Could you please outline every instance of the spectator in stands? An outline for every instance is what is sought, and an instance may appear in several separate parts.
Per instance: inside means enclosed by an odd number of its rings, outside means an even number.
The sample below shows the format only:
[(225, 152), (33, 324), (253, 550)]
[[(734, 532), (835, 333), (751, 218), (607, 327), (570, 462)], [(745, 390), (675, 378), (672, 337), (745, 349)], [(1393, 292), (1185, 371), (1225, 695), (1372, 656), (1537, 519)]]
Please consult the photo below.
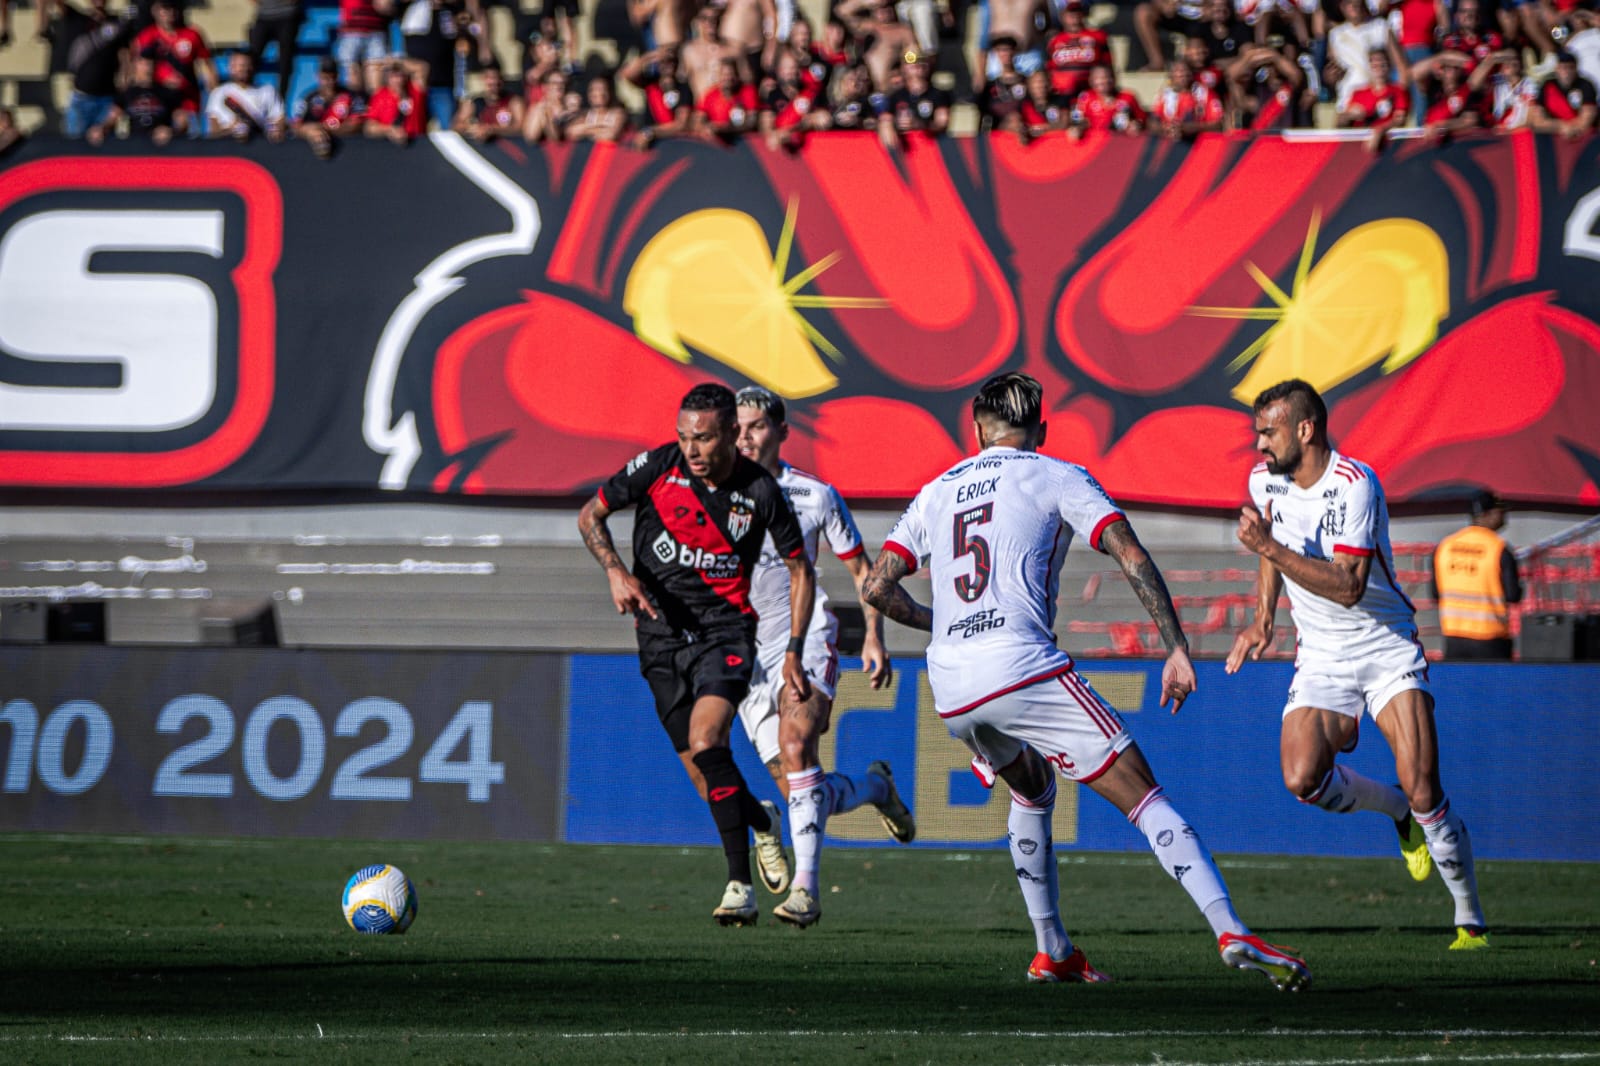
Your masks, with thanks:
[(1527, 127), (1531, 121), (1533, 105), (1539, 96), (1539, 88), (1524, 72), (1521, 51), (1514, 49), (1505, 49), (1491, 55), (1473, 69), (1468, 81), (1473, 90), (1482, 94), (1485, 125), (1491, 128), (1508, 131)]
[(340, 21), (335, 40), (335, 55), (341, 66), (341, 83), (375, 94), (385, 82), (384, 71), (390, 58), (388, 27), (394, 8), (394, 0), (340, 0)]
[(846, 0), (834, 10), (845, 22), (856, 39), (858, 55), (867, 66), (872, 76), (875, 90), (886, 94), (897, 88), (893, 82), (905, 53), (918, 51), (915, 33), (898, 19), (894, 0)]
[(1255, 45), (1246, 51), (1234, 68), (1232, 81), (1234, 106), (1237, 112), (1234, 122), (1235, 128), (1268, 131), (1307, 126), (1311, 100), (1306, 99), (1306, 73), (1301, 66), (1276, 49)]
[(741, 61), (732, 57), (726, 57), (719, 64), (719, 82), (700, 97), (695, 106), (696, 118), (699, 128), (713, 135), (726, 139), (736, 137), (757, 127), (759, 104), (755, 87), (747, 83), (741, 75)]
[(1169, 50), (1164, 46), (1164, 40), (1176, 34), (1186, 38), (1199, 37), (1204, 16), (1203, 0), (1144, 0), (1134, 8), (1134, 22), (1136, 34), (1146, 56), (1142, 69), (1147, 72), (1158, 72), (1164, 69)]
[(947, 13), (941, 16), (936, 0), (896, 0), (896, 12), (898, 20), (912, 29), (918, 52), (934, 54), (938, 48), (941, 23), (949, 17)]
[(1535, 129), (1574, 138), (1593, 131), (1596, 127), (1597, 93), (1596, 85), (1579, 73), (1576, 57), (1569, 52), (1558, 52), (1555, 74), (1544, 82), (1533, 110), (1532, 123)]
[(887, 147), (903, 149), (906, 136), (914, 133), (935, 136), (941, 135), (947, 130), (952, 100), (948, 92), (931, 84), (928, 57), (912, 52), (906, 56), (901, 70), (903, 85), (889, 94), (877, 124), (880, 138)]
[(1020, 115), (1026, 138), (1030, 141), (1046, 134), (1066, 130), (1070, 123), (1073, 97), (1053, 90), (1051, 72), (1039, 71), (1027, 78), (1027, 95), (1021, 104)]
[(202, 34), (195, 28), (181, 24), (176, 0), (153, 0), (151, 10), (154, 21), (134, 38), (132, 49), (134, 55), (154, 59), (155, 77), (159, 83), (179, 96), (185, 109), (198, 115), (202, 100), (201, 85), (209, 95), (217, 86), (217, 79), (211, 65), (212, 53)]
[(131, 16), (113, 20), (106, 11), (106, 0), (92, 0), (89, 11), (83, 13), (60, 0), (56, 0), (58, 16), (52, 25), (64, 34), (71, 34), (66, 66), (73, 76), (73, 90), (63, 117), (63, 134), (69, 138), (82, 138), (90, 126), (101, 125), (115, 104), (116, 81), (122, 62), (122, 53), (136, 33)]
[(1226, 74), (1247, 48), (1256, 43), (1254, 31), (1237, 18), (1230, 0), (1205, 0), (1205, 18), (1195, 35), (1206, 43), (1212, 63)]
[(1465, 72), (1470, 58), (1461, 53), (1449, 52), (1435, 55), (1412, 66), (1413, 84), (1421, 87), (1426, 102), (1421, 124), (1431, 138), (1446, 137), (1460, 131), (1477, 128), (1481, 122), (1482, 103), (1479, 94), (1470, 86)]
[(1195, 81), (1215, 93), (1227, 93), (1228, 79), (1212, 59), (1211, 52), (1203, 38), (1192, 36), (1185, 39), (1182, 51), (1183, 57), (1190, 67)]
[(1014, 50), (1012, 60), (1017, 73), (1025, 77), (1045, 66), (1044, 43), (1041, 28), (1054, 22), (1048, 0), (988, 0), (988, 41), (980, 41), (979, 59), (975, 89), (981, 89), (985, 83), (999, 76), (1000, 70), (993, 48), (1000, 39), (1011, 38)]
[(283, 140), (285, 133), (285, 117), (283, 105), (274, 84), (254, 85), (254, 64), (248, 52), (241, 50), (232, 53), (228, 59), (229, 80), (212, 91), (208, 99), (206, 113), (208, 135), (214, 138), (230, 137), (242, 142), (262, 135), (275, 143)]
[(581, 98), (569, 98), (570, 78), (564, 70), (556, 69), (545, 74), (538, 100), (526, 110), (523, 130), (525, 139), (531, 144), (544, 141), (559, 142), (566, 140), (566, 128), (576, 117), (581, 107)]
[[(581, 15), (579, 0), (542, 0), (535, 24), (537, 33), (557, 45), (561, 60), (568, 65), (576, 65), (578, 60), (577, 51), (577, 29)], [(481, 9), (478, 14), (481, 20)]]
[(1080, 95), (1074, 106), (1073, 122), (1068, 134), (1075, 139), (1087, 132), (1111, 132), (1133, 135), (1142, 133), (1148, 116), (1132, 93), (1119, 88), (1110, 66), (1098, 65), (1090, 71), (1089, 89)]
[(1338, 124), (1342, 127), (1370, 129), (1374, 134), (1373, 144), (1378, 144), (1389, 129), (1404, 125), (1409, 115), (1410, 99), (1408, 72), (1403, 68), (1399, 71), (1398, 82), (1390, 79), (1390, 51), (1378, 48), (1369, 54), (1367, 66), (1370, 72), (1370, 83), (1350, 94), (1346, 104), (1339, 109)]
[(737, 56), (737, 49), (723, 40), (720, 35), (720, 8), (707, 4), (695, 17), (692, 37), (679, 48), (680, 67), (690, 86), (695, 100), (701, 99), (720, 82), (722, 61)]
[[(1434, 54), (1450, 22), (1449, 12), (1443, 0), (1397, 0), (1392, 5), (1391, 23), (1398, 20), (1398, 43), (1408, 65), (1414, 67)], [(1421, 113), (1425, 106), (1420, 81), (1413, 80), (1413, 113)]]
[(1185, 60), (1179, 59), (1170, 63), (1167, 83), (1156, 97), (1150, 112), (1152, 129), (1173, 140), (1190, 139), (1204, 132), (1219, 132), (1223, 127), (1225, 112), (1221, 98), (1194, 80), (1191, 68)]
[(616, 100), (614, 87), (610, 75), (595, 75), (589, 79), (583, 93), (583, 105), (566, 130), (567, 139), (573, 141), (618, 142), (627, 135), (629, 126), (627, 112)]
[[(871, 75), (864, 63), (855, 63), (846, 68), (836, 81), (836, 90), (831, 97), (831, 102), (823, 128), (842, 130), (875, 130), (881, 108), (875, 101)], [(885, 96), (880, 102), (887, 104)]]
[(733, 48), (744, 61), (747, 69), (753, 72), (762, 71), (767, 60), (775, 57), (777, 15), (773, 0), (723, 0), (719, 31), (721, 39)]
[(248, 30), (248, 49), (253, 60), (259, 69), (268, 42), (277, 42), (277, 55), (278, 91), (281, 98), (287, 100), (290, 92), (299, 31), (304, 19), (303, 0), (256, 0), (256, 16)]
[[(535, 33), (524, 45), (522, 74), (524, 86), (536, 87), (541, 83), (547, 71), (563, 67), (564, 59), (559, 39), (554, 36)], [(532, 105), (537, 96), (529, 98), (526, 102)]]
[(645, 102), (644, 127), (635, 138), (635, 145), (644, 147), (658, 140), (685, 136), (692, 131), (693, 99), (689, 85), (681, 79), (677, 49), (671, 47), (649, 51), (636, 57), (623, 66), (620, 73), (625, 80), (643, 90)]
[(791, 49), (784, 49), (778, 53), (773, 77), (768, 79), (763, 86), (759, 124), (770, 148), (798, 148), (806, 131), (822, 128), (820, 116), (826, 113), (826, 107), (818, 107), (825, 85), (813, 79), (809, 70), (801, 66), (799, 59)]
[(451, 128), (473, 140), (484, 143), (505, 137), (521, 136), (525, 120), (523, 100), (508, 89), (498, 68), (490, 67), (483, 72), (484, 91), (479, 96), (463, 99), (452, 124)]
[[(471, 11), (463, 0), (412, 0), (402, 19), (402, 32), (405, 50), (405, 66), (411, 78), (426, 89), (428, 117), (441, 129), (450, 129), (458, 113), (458, 85), (461, 79), (463, 52), (473, 52), (477, 39), (469, 31), (473, 24), (473, 11), (477, 9), (477, 0), (473, 0)], [(493, 56), (490, 52), (487, 56), (493, 66)], [(486, 57), (480, 52), (480, 60)]]
[(813, 42), (810, 50), (814, 58), (821, 59), (834, 71), (847, 67), (858, 60), (854, 48), (854, 43), (845, 24), (841, 19), (835, 17), (829, 19), (824, 25), (820, 41)]
[(989, 74), (979, 96), (980, 109), (992, 128), (1017, 132), (1023, 130), (1021, 119), (1021, 105), (1027, 94), (1026, 77), (1015, 67), (1016, 41), (1008, 36), (997, 36), (991, 39), (989, 49)]
[[(844, 64), (849, 58), (842, 52), (825, 52), (815, 44), (809, 21), (802, 17), (796, 17), (792, 23), (788, 40), (783, 49), (793, 54), (812, 83), (826, 88), (830, 81), (835, 68)], [(770, 66), (775, 70), (776, 60)]]
[(1112, 65), (1107, 35), (1101, 30), (1088, 27), (1085, 18), (1085, 0), (1066, 0), (1061, 15), (1061, 30), (1051, 38), (1047, 47), (1047, 60), (1051, 92), (1072, 99), (1086, 89), (1090, 69), (1097, 64)]
[(18, 127), (12, 108), (0, 106), (0, 158), (12, 151), (26, 139), (26, 134)]
[(407, 75), (405, 68), (397, 61), (387, 66), (382, 86), (370, 98), (363, 129), (367, 137), (391, 140), (394, 144), (407, 145), (425, 133), (427, 122), (427, 103), (424, 89)]
[(331, 56), (322, 58), (319, 66), (317, 83), (294, 105), (291, 129), (295, 136), (306, 141), (318, 158), (329, 158), (338, 139), (359, 134), (365, 119), (366, 101), (360, 92), (339, 84), (338, 77), (339, 64)]
[(185, 102), (181, 94), (157, 81), (155, 59), (141, 54), (132, 61), (132, 72), (126, 85), (116, 93), (114, 106), (105, 121), (89, 128), (85, 137), (90, 144), (99, 145), (109, 136), (114, 136), (121, 121), (126, 118), (129, 139), (149, 140), (154, 146), (164, 146), (170, 142), (175, 132), (181, 134), (187, 131), (191, 111), (184, 106)]
[(1282, 36), (1290, 55), (1310, 50), (1319, 27), (1319, 17), (1322, 13), (1321, 0), (1237, 0), (1235, 11), (1253, 31), (1255, 45), (1269, 46), (1273, 36)]
[(1582, 8), (1576, 8), (1566, 14), (1570, 35), (1565, 43), (1565, 50), (1575, 57), (1580, 73), (1593, 84), (1600, 88), (1600, 13)]
[(1454, 24), (1450, 32), (1446, 34), (1440, 43), (1440, 53), (1446, 55), (1453, 53), (1459, 55), (1466, 75), (1470, 76), (1475, 68), (1491, 55), (1504, 49), (1504, 40), (1498, 32), (1482, 29), (1480, 24), (1481, 16), (1480, 0), (1457, 0), (1454, 13)]
[[(1376, 52), (1385, 52), (1389, 59), (1389, 69), (1399, 69), (1404, 63), (1398, 48), (1398, 43), (1385, 20), (1374, 15), (1363, 0), (1340, 0), (1340, 10), (1344, 20), (1330, 30), (1328, 41), (1329, 60), (1324, 72), (1324, 81), (1337, 89), (1336, 103), (1341, 114), (1347, 110), (1353, 94), (1375, 82), (1369, 62), (1370, 56)], [(1466, 3), (1476, 0), (1461, 0)]]
[(1542, 3), (1538, 0), (1501, 0), (1496, 11), (1501, 32), (1505, 40), (1513, 46), (1520, 47), (1525, 44), (1534, 49), (1542, 56), (1553, 56), (1557, 49), (1551, 34), (1546, 13), (1547, 9), (1553, 12), (1555, 5)]
[(1506, 504), (1491, 492), (1479, 491), (1469, 501), (1470, 525), (1443, 539), (1434, 552), (1433, 580), (1447, 659), (1488, 660), (1509, 660), (1513, 655), (1508, 605), (1522, 601), (1522, 590), (1515, 554), (1499, 533), (1506, 523)]

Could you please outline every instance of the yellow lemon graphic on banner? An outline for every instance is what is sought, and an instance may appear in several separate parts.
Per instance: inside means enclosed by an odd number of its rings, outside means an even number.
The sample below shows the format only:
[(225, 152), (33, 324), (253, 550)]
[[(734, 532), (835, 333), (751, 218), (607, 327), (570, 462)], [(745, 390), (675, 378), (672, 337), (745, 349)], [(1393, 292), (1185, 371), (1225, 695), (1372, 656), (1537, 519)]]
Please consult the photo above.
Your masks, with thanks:
[(1382, 372), (1390, 374), (1426, 351), (1437, 337), (1439, 322), (1449, 313), (1448, 254), (1441, 240), (1428, 226), (1410, 219), (1389, 219), (1367, 223), (1343, 235), (1312, 268), (1319, 221), (1314, 214), (1289, 294), (1251, 262), (1245, 266), (1276, 306), (1261, 308), (1192, 307), (1190, 312), (1200, 316), (1274, 321), (1274, 325), (1230, 363), (1230, 371), (1256, 361), (1231, 394), (1248, 406), (1263, 389), (1289, 378), (1302, 378), (1322, 392), (1383, 360)]
[(790, 202), (776, 253), (772, 250), (760, 225), (746, 213), (728, 209), (704, 209), (674, 220), (649, 241), (630, 272), (623, 296), (623, 310), (633, 317), (635, 332), (642, 341), (682, 363), (691, 361), (690, 346), (784, 396), (795, 398), (815, 395), (835, 387), (837, 379), (818, 354), (818, 348), (837, 360), (841, 353), (799, 313), (799, 308), (885, 307), (883, 299), (802, 295), (799, 291), (839, 259), (835, 252), (786, 279), (798, 208)]

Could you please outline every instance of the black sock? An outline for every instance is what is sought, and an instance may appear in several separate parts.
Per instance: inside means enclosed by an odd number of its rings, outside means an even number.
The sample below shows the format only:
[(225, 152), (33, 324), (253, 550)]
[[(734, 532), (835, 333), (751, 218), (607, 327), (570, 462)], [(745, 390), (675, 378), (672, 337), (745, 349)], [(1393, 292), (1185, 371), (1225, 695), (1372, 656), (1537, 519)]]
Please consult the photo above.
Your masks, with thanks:
[(754, 801), (750, 798), (746, 784), (727, 747), (712, 747), (695, 754), (692, 759), (706, 783), (708, 805), (721, 837), (728, 868), (729, 879), (748, 884), (752, 882), (748, 832), (750, 821), (748, 808)]

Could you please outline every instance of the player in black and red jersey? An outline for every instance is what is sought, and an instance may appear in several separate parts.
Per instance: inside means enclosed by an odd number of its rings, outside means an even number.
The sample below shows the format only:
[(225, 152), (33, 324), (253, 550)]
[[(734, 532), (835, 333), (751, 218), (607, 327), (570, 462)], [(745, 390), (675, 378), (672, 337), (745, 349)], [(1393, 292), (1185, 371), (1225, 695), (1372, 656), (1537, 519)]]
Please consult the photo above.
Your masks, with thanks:
[[(605, 569), (616, 609), (635, 616), (641, 670), (655, 697), (659, 717), (685, 767), (707, 801), (727, 858), (729, 881), (713, 916), (722, 924), (752, 924), (759, 916), (752, 887), (749, 832), (755, 830), (762, 880), (773, 893), (788, 888), (789, 870), (781, 845), (781, 821), (773, 804), (758, 802), (749, 791), (728, 747), (731, 723), (749, 688), (755, 660), (756, 612), (750, 601), (750, 580), (768, 533), (789, 571), (791, 586), (790, 638), (781, 673), (793, 699), (803, 702), (810, 694), (802, 657), (814, 606), (815, 578), (798, 522), (776, 480), (762, 466), (738, 454), (735, 396), (726, 386), (707, 384), (695, 387), (684, 397), (678, 419), (678, 440), (638, 455), (600, 488), (579, 514), (579, 527), (588, 548)], [(624, 567), (605, 522), (610, 513), (634, 506), (633, 572)]]

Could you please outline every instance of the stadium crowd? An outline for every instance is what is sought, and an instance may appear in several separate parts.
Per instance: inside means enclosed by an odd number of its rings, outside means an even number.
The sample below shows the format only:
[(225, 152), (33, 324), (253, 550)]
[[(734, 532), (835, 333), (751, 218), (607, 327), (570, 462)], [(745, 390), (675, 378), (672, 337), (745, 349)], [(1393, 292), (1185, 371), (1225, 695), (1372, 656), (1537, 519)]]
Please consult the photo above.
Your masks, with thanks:
[[(314, 85), (288, 100), (305, 0), (256, 0), (254, 22), (239, 28), (237, 48), (224, 57), (184, 18), (181, 0), (136, 0), (117, 14), (102, 0), (40, 0), (38, 33), (51, 42), (52, 69), (73, 77), (61, 132), (96, 143), (117, 135), (166, 143), (176, 136), (304, 141), (322, 156), (351, 135), (407, 143), (430, 129), (454, 129), (473, 140), (618, 141), (641, 147), (669, 138), (728, 139), (750, 134), (792, 148), (811, 130), (870, 130), (891, 147), (914, 135), (941, 135), (957, 103), (975, 103), (985, 126), (1028, 140), (1056, 133), (1075, 138), (1089, 132), (1187, 138), (1206, 131), (1308, 128), (1319, 103), (1337, 110), (1337, 125), (1384, 134), (1412, 126), (1432, 137), (1474, 128), (1536, 130), (1575, 137), (1595, 130), (1600, 69), (1600, 14), (1589, 0), (1404, 0), (1145, 0), (1132, 9), (1133, 49), (1166, 80), (1147, 100), (1121, 86), (1106, 30), (1090, 25), (1084, 0), (981, 0), (972, 19), (951, 0), (836, 0), (825, 23), (814, 27), (789, 0), (627, 0), (637, 38), (614, 70), (576, 48), (577, 0), (548, 0), (540, 13), (516, 13), (519, 57), (502, 65), (480, 0), (340, 0), (337, 26)], [(617, 97), (619, 80), (637, 88), (644, 106), (631, 115)], [(276, 75), (257, 76), (268, 43), (277, 42)], [(9, 4), (1, 0), (0, 38), (11, 39)], [(960, 29), (975, 24), (977, 39), (963, 42)]]

